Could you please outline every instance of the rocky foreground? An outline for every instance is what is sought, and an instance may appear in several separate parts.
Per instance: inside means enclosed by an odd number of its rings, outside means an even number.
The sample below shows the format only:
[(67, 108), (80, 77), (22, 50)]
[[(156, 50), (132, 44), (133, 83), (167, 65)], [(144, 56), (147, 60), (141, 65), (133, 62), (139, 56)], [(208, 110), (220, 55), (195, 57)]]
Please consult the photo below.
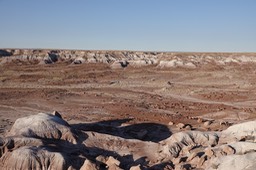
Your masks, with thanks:
[[(16, 120), (10, 131), (0, 141), (0, 161), (2, 169), (17, 169), (21, 170), (30, 169), (79, 169), (83, 170), (106, 169), (116, 170), (123, 169), (137, 170), (142, 169), (215, 169), (225, 170), (227, 169), (238, 170), (243, 169), (250, 170), (255, 169), (256, 149), (255, 137), (256, 131), (256, 121), (252, 121), (234, 125), (221, 132), (212, 131), (206, 132), (196, 131), (188, 129), (169, 135), (169, 137), (158, 142), (149, 140), (148, 132), (138, 128), (137, 134), (129, 130), (129, 126), (124, 124), (117, 126), (111, 126), (103, 123), (72, 125), (65, 121), (57, 111), (51, 114), (41, 113), (22, 118)], [(162, 134), (158, 133), (153, 138), (158, 138)], [(183, 129), (181, 125), (176, 125)]]

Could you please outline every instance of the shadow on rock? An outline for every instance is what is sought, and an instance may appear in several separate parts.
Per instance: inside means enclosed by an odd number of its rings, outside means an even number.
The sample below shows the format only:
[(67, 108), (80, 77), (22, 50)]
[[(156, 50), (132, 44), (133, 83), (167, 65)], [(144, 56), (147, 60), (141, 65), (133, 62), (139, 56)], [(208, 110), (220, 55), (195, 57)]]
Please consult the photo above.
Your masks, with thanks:
[(13, 55), (12, 54), (12, 53), (6, 50), (1, 50), (0, 48), (0, 57), (9, 56)]
[(143, 123), (124, 126), (121, 126), (121, 124), (127, 122), (132, 119), (120, 119), (116, 120), (113, 120), (94, 123), (88, 124), (82, 124), (84, 123), (79, 124), (75, 124), (71, 125), (74, 129), (86, 131), (90, 131), (107, 134), (116, 136), (121, 137), (127, 139), (136, 139), (144, 141), (159, 142), (165, 139), (166, 139), (172, 135), (172, 133), (168, 127), (164, 125), (155, 123)]
[(4, 169), (85, 169), (95, 170), (96, 169), (117, 168), (130, 169), (130, 167), (139, 166), (143, 168), (147, 168), (152, 165), (151, 160), (156, 161), (163, 158), (156, 158), (155, 153), (159, 153), (159, 147), (158, 142), (169, 137), (171, 133), (167, 127), (163, 125), (154, 123), (144, 123), (131, 125), (125, 124), (131, 119), (126, 119), (106, 121), (88, 124), (82, 124), (70, 125), (63, 119), (59, 113), (53, 112), (52, 114), (40, 113), (39, 114), (17, 119), (11, 129), (4, 138), (0, 138), (0, 166)]

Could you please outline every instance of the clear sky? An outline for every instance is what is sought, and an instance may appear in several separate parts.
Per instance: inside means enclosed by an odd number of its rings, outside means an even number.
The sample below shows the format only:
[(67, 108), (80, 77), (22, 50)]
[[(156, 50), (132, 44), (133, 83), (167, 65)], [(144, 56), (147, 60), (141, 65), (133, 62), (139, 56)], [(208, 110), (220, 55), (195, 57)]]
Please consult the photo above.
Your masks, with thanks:
[(0, 48), (51, 48), (74, 49), (97, 50), (124, 50), (169, 51), (213, 51), (220, 52), (256, 52), (256, 0), (0, 0)]

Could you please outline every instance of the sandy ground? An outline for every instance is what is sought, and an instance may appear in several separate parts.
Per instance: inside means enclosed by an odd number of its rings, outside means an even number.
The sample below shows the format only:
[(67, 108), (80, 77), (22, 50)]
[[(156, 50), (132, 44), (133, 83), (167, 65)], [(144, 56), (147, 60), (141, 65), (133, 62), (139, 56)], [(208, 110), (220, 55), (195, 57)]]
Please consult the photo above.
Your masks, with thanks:
[[(256, 80), (255, 76), (256, 70), (255, 64), (228, 64), (224, 66), (210, 65), (211, 64), (201, 66), (195, 69), (181, 68), (158, 68), (154, 66), (148, 66), (137, 68), (131, 67), (114, 69), (105, 64), (89, 64), (73, 65), (67, 62), (49, 65), (40, 65), (11, 63), (0, 66), (0, 136), (3, 136), (4, 132), (10, 129), (14, 121), (18, 118), (42, 112), (51, 112), (55, 110), (61, 113), (65, 120), (72, 124), (77, 124), (83, 122), (100, 122), (104, 121), (111, 124), (119, 123), (128, 124), (155, 123), (161, 125), (166, 125), (173, 133), (176, 129), (175, 124), (180, 123), (191, 124), (194, 129), (204, 130), (221, 130), (234, 123), (243, 122), (256, 118), (256, 85)], [(214, 119), (216, 123), (207, 128), (194, 117), (202, 117), (205, 119)], [(174, 125), (168, 126), (169, 121), (174, 122)], [(220, 126), (222, 121), (229, 122)], [(151, 126), (148, 124), (142, 124), (145, 126)]]

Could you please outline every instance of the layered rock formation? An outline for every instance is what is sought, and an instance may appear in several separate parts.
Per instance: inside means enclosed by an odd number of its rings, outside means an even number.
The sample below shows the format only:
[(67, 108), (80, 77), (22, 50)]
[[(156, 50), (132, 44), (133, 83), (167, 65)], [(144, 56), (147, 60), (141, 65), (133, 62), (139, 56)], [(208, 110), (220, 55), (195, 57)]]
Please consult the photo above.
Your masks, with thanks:
[(191, 68), (195, 68), (201, 65), (212, 64), (223, 65), (232, 63), (239, 64), (254, 62), (255, 64), (256, 60), (256, 53), (189, 53), (167, 52), (146, 52), (124, 51), (94, 51), (72, 50), (49, 50), (37, 49), (33, 50), (17, 49), (2, 49), (0, 52), (0, 64), (9, 63), (15, 61), (15, 62), (35, 64), (51, 64), (55, 63), (66, 62), (74, 64), (91, 63), (105, 63), (110, 65), (114, 68), (120, 68), (129, 66), (138, 67), (152, 65), (154, 65), (160, 68), (179, 67)]
[(147, 131), (136, 139), (132, 137), (133, 133), (126, 126), (118, 127), (113, 127), (98, 123), (93, 124), (75, 125), (70, 125), (57, 114), (53, 115), (44, 113), (39, 113), (28, 117), (17, 119), (10, 131), (1, 139), (0, 148), (0, 161), (2, 169), (76, 169), (90, 170), (97, 169), (193, 169), (197, 168), (206, 169), (231, 169), (235, 170), (242, 169), (253, 169), (255, 166), (256, 150), (255, 135), (255, 121), (247, 122), (230, 126), (228, 129), (221, 132), (204, 132), (189, 130), (175, 133), (164, 139), (157, 141), (146, 140), (148, 133)]

